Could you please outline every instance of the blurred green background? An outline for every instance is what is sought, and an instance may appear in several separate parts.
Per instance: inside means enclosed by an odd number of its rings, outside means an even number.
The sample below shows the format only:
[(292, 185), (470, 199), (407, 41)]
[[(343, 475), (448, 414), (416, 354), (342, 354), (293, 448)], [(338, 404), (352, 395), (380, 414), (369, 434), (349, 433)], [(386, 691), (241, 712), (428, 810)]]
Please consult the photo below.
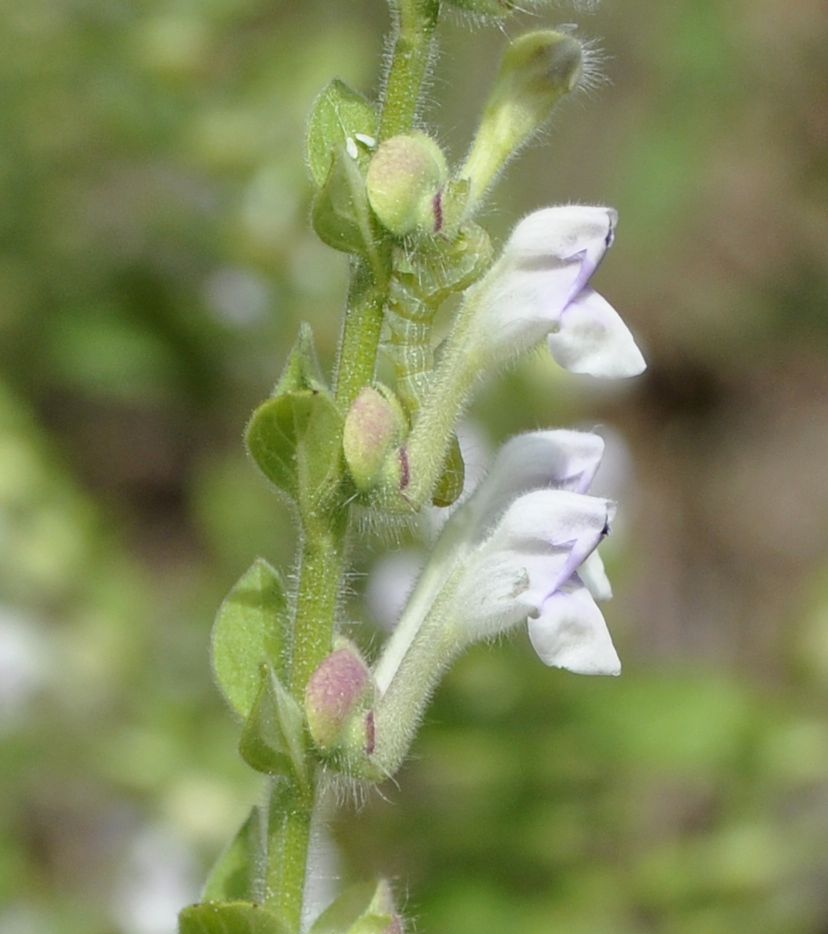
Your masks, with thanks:
[[(524, 635), (469, 653), (444, 683), (400, 783), (350, 804), (332, 828), (339, 856), (319, 872), (347, 880), (388, 872), (416, 928), (425, 934), (820, 932), (828, 930), (828, 237), (828, 19), (822, 0), (608, 0), (594, 13), (561, 5), (505, 29), (576, 21), (602, 44), (609, 83), (562, 106), (546, 139), (515, 163), (484, 220), (499, 240), (525, 211), (561, 201), (608, 202), (621, 211), (620, 235), (596, 282), (631, 325), (650, 362), (648, 374), (629, 385), (611, 386), (564, 374), (541, 354), (490, 384), (468, 417), (469, 452), (479, 458), (512, 432), (551, 425), (601, 425), (611, 444), (605, 487), (622, 501), (618, 530), (606, 548), (617, 597), (605, 611), (626, 669), (617, 681), (579, 678), (539, 665)], [(244, 457), (240, 431), (249, 412), (268, 393), (301, 319), (312, 323), (325, 364), (334, 358), (347, 262), (318, 243), (306, 225), (310, 190), (302, 160), (304, 118), (316, 93), (333, 75), (375, 93), (387, 13), (381, 0), (167, 0), (31, 0), (2, 6), (0, 62), (4, 99), (0, 138), (0, 743), (0, 931), (13, 934), (164, 934), (258, 793), (258, 780), (235, 755), (237, 729), (210, 682), (206, 643), (215, 606), (257, 554), (289, 569), (294, 537), (286, 512)], [(456, 160), (462, 157), (505, 36), (496, 29), (468, 29), (448, 21), (425, 120)], [(358, 596), (393, 545), (371, 540), (360, 552), (352, 633), (371, 648), (379, 636)]]

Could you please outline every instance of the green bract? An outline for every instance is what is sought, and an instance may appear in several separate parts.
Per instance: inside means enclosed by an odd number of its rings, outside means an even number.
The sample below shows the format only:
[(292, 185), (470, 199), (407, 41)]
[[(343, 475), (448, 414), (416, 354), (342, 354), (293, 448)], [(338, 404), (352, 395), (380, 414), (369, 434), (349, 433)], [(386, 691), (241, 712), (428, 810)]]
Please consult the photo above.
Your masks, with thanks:
[(276, 396), (292, 391), (301, 390), (324, 391), (327, 387), (317, 358), (312, 329), (308, 323), (302, 322), (296, 341), (289, 355), (272, 395)]
[(202, 893), (203, 902), (245, 900), (256, 897), (259, 893), (254, 892), (254, 876), (257, 865), (259, 852), (262, 848), (260, 828), (261, 815), (258, 809), (253, 809), (231, 842), (218, 858), (210, 872)]
[(365, 188), (365, 181), (356, 160), (341, 146), (334, 152), (330, 170), (315, 198), (312, 207), (312, 222), (315, 231), (323, 242), (335, 249), (344, 252), (367, 255), (373, 250), (376, 239), (373, 231), (372, 220)]
[(243, 729), (239, 747), (241, 755), (252, 768), (269, 774), (291, 776), (304, 786), (308, 779), (303, 740), (304, 716), (302, 709), (278, 679), (269, 665), (263, 664), (260, 669), (260, 684), (257, 696)]
[(315, 101), (308, 123), (306, 146), (306, 155), (309, 171), (317, 186), (322, 186), (329, 173), (334, 154), (347, 146), (353, 151), (367, 152), (376, 137), (378, 120), (376, 110), (367, 99), (337, 78), (327, 86)]
[(244, 719), (249, 715), (259, 690), (259, 667), (264, 662), (270, 663), (277, 672), (284, 672), (290, 648), (290, 623), (286, 591), (280, 575), (265, 561), (259, 557), (232, 589), (218, 611), (212, 632), (211, 661), (217, 684), (232, 708)]
[(256, 904), (241, 901), (224, 903), (205, 903), (188, 907), (182, 911), (179, 917), (179, 934), (290, 934), (289, 929), (274, 912)]
[(294, 501), (303, 515), (309, 518), (330, 505), (342, 474), (341, 447), (343, 419), (332, 397), (325, 392), (310, 390), (287, 392), (267, 401), (256, 409), (247, 427), (245, 438), (249, 452), (265, 476)]

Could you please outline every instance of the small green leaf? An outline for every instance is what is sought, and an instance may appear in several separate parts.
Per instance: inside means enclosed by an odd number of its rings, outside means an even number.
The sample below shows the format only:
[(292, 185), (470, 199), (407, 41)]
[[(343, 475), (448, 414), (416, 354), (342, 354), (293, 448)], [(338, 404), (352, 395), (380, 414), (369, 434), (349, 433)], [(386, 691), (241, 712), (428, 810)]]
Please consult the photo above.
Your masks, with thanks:
[(246, 441), (249, 452), (265, 476), (277, 487), (291, 497), (305, 515), (310, 515), (327, 502), (337, 486), (343, 472), (341, 451), (343, 419), (332, 397), (326, 393), (307, 390), (290, 392), (266, 401), (255, 410), (246, 430)]
[(290, 624), (287, 595), (279, 574), (263, 559), (259, 558), (234, 586), (220, 607), (212, 631), (211, 661), (217, 683), (229, 704), (243, 718), (247, 717), (254, 704), (260, 685), (260, 665), (265, 661), (284, 677), (290, 643)]
[(258, 863), (261, 837), (260, 828), (261, 815), (258, 808), (253, 808), (250, 814), (233, 839), (219, 857), (210, 871), (202, 893), (202, 901), (224, 901), (245, 900), (255, 897), (254, 888), (254, 875)]
[(356, 160), (349, 155), (343, 147), (334, 153), (330, 170), (322, 186), (315, 196), (312, 206), (312, 223), (315, 231), (322, 241), (333, 248), (347, 253), (367, 254), (374, 249), (375, 237), (372, 225), (372, 217), (367, 197), (364, 178)]
[(277, 396), (288, 392), (300, 390), (322, 391), (328, 389), (318, 362), (312, 329), (308, 323), (302, 322), (300, 327), (296, 342), (291, 350), (281, 375), (272, 395)]
[[(378, 119), (376, 110), (367, 99), (338, 79), (333, 81), (324, 89), (315, 102), (309, 119), (307, 137), (307, 161), (310, 172), (317, 186), (322, 186), (329, 173), (334, 153), (347, 145), (350, 138), (352, 147), (366, 138), (376, 138)], [(358, 141), (358, 136), (364, 139)]]
[(242, 731), (239, 748), (241, 756), (253, 768), (264, 773), (296, 777), (302, 785), (307, 783), (307, 771), (304, 752), (304, 715), (302, 709), (281, 683), (267, 664), (262, 664), (260, 688), (254, 705)]
[(270, 910), (253, 903), (237, 901), (235, 902), (208, 902), (190, 906), (182, 911), (179, 916), (179, 934), (290, 934), (289, 930), (279, 917)]

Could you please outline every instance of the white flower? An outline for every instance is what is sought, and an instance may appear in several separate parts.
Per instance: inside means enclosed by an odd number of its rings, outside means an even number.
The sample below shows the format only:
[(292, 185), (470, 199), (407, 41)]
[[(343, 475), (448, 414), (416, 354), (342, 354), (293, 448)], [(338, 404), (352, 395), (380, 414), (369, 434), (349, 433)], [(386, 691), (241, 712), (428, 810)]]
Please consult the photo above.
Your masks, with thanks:
[[(456, 609), (462, 616), (470, 641), (493, 636), (528, 618), (529, 636), (543, 663), (586, 674), (618, 674), (621, 667), (595, 598), (607, 597), (606, 579), (601, 566), (587, 563), (604, 536), (614, 515), (614, 505), (609, 500), (560, 489), (530, 491), (514, 500), (488, 537), (473, 552), (456, 594)], [(585, 564), (589, 572), (581, 576)]]
[(629, 330), (612, 306), (589, 286), (589, 280), (613, 240), (618, 216), (612, 208), (574, 205), (547, 208), (530, 214), (515, 227), (497, 263), (479, 286), (473, 341), (495, 363), (536, 346), (545, 336), (555, 361), (572, 372), (610, 378), (636, 376), (647, 367)]
[(457, 628), (459, 642), (467, 644), (499, 634), (527, 619), (531, 642), (544, 663), (588, 674), (619, 674), (620, 664), (596, 600), (609, 599), (611, 589), (596, 549), (608, 530), (616, 508), (611, 501), (586, 494), (603, 455), (603, 440), (595, 434), (561, 430), (535, 432), (517, 436), (502, 446), (491, 471), (472, 496), (449, 520), (374, 673), (381, 691), (386, 689), (420, 626), (437, 601), (447, 599), (446, 624)]

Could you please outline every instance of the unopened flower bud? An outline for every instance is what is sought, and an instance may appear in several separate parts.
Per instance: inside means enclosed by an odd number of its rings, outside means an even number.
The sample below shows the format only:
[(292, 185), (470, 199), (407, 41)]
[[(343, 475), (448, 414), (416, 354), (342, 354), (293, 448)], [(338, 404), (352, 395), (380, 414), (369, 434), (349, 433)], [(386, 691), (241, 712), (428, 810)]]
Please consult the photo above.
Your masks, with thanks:
[(425, 233), (437, 233), (442, 227), (441, 191), (448, 177), (448, 169), (445, 157), (437, 143), (424, 133), (414, 132), (393, 137), (380, 144), (369, 165), (366, 181), (367, 194), (370, 205), (380, 222), (395, 235), (402, 236), (418, 231)]
[(305, 708), (309, 731), (316, 746), (324, 753), (335, 752), (343, 739), (349, 734), (354, 723), (362, 724), (365, 720), (365, 713), (374, 701), (374, 682), (370, 671), (355, 646), (346, 640), (340, 640), (339, 647), (323, 661), (310, 678), (305, 693)]
[(545, 30), (525, 34), (510, 44), (504, 56), (491, 94), (485, 108), (480, 127), (465, 165), (460, 174), (471, 182), (470, 204), (478, 201), (511, 156), (533, 136), (548, 120), (555, 105), (562, 96), (574, 89), (581, 75), (583, 62), (582, 44), (570, 34), (552, 30)]
[(389, 452), (401, 442), (407, 425), (406, 417), (399, 402), (391, 391), (382, 386), (374, 387), (366, 386), (360, 392), (346, 416), (343, 438), (343, 448), (347, 467), (358, 489), (367, 491), (374, 487), (380, 478), (385, 460)]

